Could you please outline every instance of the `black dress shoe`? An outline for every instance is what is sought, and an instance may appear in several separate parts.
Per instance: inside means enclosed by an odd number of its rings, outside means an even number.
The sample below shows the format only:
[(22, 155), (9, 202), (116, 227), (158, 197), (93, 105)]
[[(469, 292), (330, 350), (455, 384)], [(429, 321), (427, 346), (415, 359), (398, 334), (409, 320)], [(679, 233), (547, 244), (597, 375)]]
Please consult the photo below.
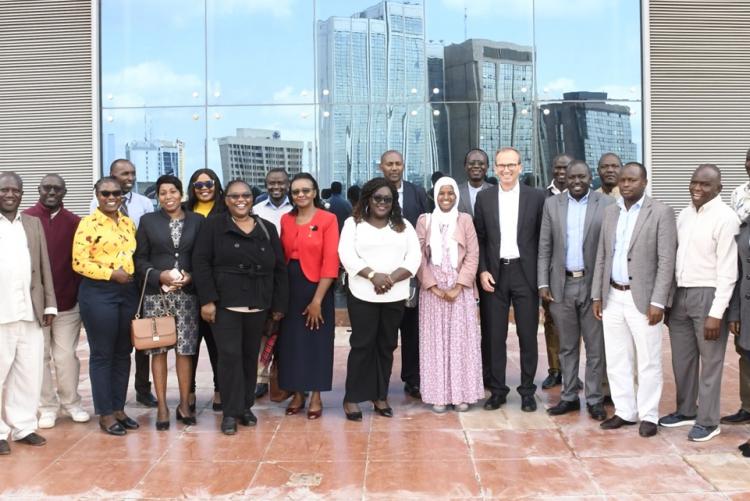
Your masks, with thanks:
[(19, 443), (23, 443), (28, 445), (37, 446), (42, 446), (47, 443), (46, 439), (40, 435), (33, 432), (18, 440)]
[(222, 420), (221, 427), (221, 431), (226, 435), (234, 435), (237, 431), (237, 423), (236, 418), (229, 416), (224, 416)]
[(268, 393), (269, 389), (269, 385), (266, 383), (259, 383), (256, 385), (255, 392), (255, 398), (259, 399), (260, 398), (261, 398)]
[(186, 416), (181, 413), (179, 406), (176, 409), (176, 418), (184, 424), (187, 425), (195, 425), (197, 422), (196, 417), (191, 415)]
[(7, 455), (11, 452), (9, 443), (7, 440), (3, 439), (1, 440), (0, 441), (0, 455)]
[(559, 403), (552, 407), (547, 409), (547, 412), (551, 415), (561, 415), (565, 414), (569, 412), (576, 411), (580, 410), (580, 401), (578, 399), (571, 401), (565, 400), (561, 400)]
[(414, 385), (408, 382), (404, 384), (404, 389), (405, 393), (406, 393), (413, 398), (422, 400), (421, 399), (421, 393), (418, 385)]
[(739, 411), (733, 414), (721, 417), (720, 422), (722, 424), (742, 424), (750, 422), (750, 412), (747, 411), (741, 408)]
[(592, 419), (599, 421), (603, 421), (607, 418), (607, 414), (603, 404), (601, 403), (595, 403), (597, 404), (587, 405), (587, 409), (589, 414)]
[(542, 384), (542, 389), (549, 389), (562, 383), (562, 378), (561, 373), (557, 372), (550, 372), (548, 376), (545, 379)]
[(125, 418), (119, 419), (115, 418), (119, 424), (126, 429), (133, 430), (140, 428), (138, 422), (131, 418), (127, 416), (123, 417)]
[(344, 402), (344, 410), (347, 420), (354, 421), (362, 421), (363, 417), (362, 412), (358, 409), (359, 410), (353, 412), (347, 411), (346, 404), (348, 402)]
[(651, 437), (657, 435), (657, 424), (647, 421), (641, 421), (639, 428), (639, 435), (642, 437)]
[(240, 418), (240, 423), (244, 426), (255, 426), (257, 423), (257, 418), (251, 410), (252, 409), (246, 409)]
[(627, 421), (623, 419), (617, 415), (615, 415), (599, 424), (601, 428), (607, 430), (617, 429), (623, 426), (627, 426), (636, 424), (635, 422)]
[(537, 410), (537, 405), (535, 397), (532, 395), (522, 396), (522, 401), (521, 410), (525, 412), (533, 412)]
[(391, 418), (393, 417), (393, 412), (392, 407), (388, 406), (381, 408), (377, 407), (377, 406), (373, 401), (374, 411), (381, 416)]
[(493, 394), (484, 402), (484, 410), (496, 410), (502, 405), (506, 403), (506, 396), (499, 394)]
[(99, 423), (101, 430), (108, 434), (118, 436), (122, 436), (126, 435), (127, 431), (126, 430), (119, 421), (117, 421), (108, 427), (102, 422)]
[(150, 393), (137, 393), (136, 397), (136, 401), (145, 407), (154, 408), (158, 406), (158, 402), (156, 398), (153, 394), (149, 392)]
[(744, 442), (738, 446), (738, 449), (743, 452), (747, 451), (750, 452), (750, 443), (746, 442)]

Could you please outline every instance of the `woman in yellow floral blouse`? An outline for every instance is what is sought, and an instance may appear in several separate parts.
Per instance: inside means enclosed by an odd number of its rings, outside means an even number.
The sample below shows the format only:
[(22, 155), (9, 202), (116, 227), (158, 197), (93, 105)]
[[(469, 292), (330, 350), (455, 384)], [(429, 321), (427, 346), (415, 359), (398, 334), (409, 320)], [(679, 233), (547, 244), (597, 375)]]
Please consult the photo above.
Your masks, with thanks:
[(81, 220), (75, 235), (73, 245), (73, 269), (84, 277), (79, 290), (80, 313), (85, 327), (90, 348), (89, 370), (95, 411), (99, 416), (99, 423), (102, 430), (113, 435), (126, 435), (126, 430), (139, 428), (138, 423), (124, 413), (130, 367), (130, 355), (132, 348), (130, 337), (130, 324), (138, 305), (138, 289), (133, 279), (134, 269), (133, 255), (136, 247), (135, 226), (129, 218), (121, 214), (122, 190), (118, 180), (112, 177), (103, 177), (96, 183), (95, 188), (98, 207), (93, 214)]

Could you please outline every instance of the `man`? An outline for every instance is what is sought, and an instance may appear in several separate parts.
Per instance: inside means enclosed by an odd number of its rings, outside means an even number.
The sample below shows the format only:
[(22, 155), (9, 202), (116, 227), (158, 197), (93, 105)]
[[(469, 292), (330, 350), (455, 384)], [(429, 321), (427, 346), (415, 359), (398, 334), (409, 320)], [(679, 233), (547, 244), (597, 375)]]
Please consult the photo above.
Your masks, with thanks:
[(341, 183), (337, 181), (331, 182), (330, 190), (331, 194), (328, 199), (329, 205), (329, 210), (336, 215), (339, 231), (340, 233), (346, 219), (351, 216), (352, 210), (352, 206), (342, 193), (343, 188)]
[[(133, 191), (136, 177), (136, 169), (133, 163), (126, 159), (115, 159), (110, 166), (110, 176), (114, 177), (119, 181), (123, 194), (120, 212), (131, 219), (137, 228), (141, 217), (145, 214), (152, 212), (154, 207), (150, 199)], [(157, 400), (151, 391), (149, 360), (149, 356), (139, 350), (135, 350), (135, 379), (136, 401), (146, 407), (157, 407)], [(98, 206), (97, 200), (93, 199), (90, 205), (90, 213), (94, 213)]]
[(505, 374), (507, 358), (506, 345), (508, 326), (509, 310), (512, 303), (520, 347), (521, 383), (518, 390), (522, 397), (522, 410), (528, 412), (536, 411), (534, 378), (538, 359), (537, 332), (538, 323), (537, 262), (539, 234), (545, 197), (544, 192), (519, 183), (519, 177), (523, 169), (520, 153), (515, 148), (502, 148), (495, 153), (495, 170), (500, 186), (487, 189), (477, 195), (474, 220), (480, 249), (479, 274), (482, 289), (489, 294), (485, 297), (489, 314), (490, 391), (491, 395), (483, 405), (486, 410), (495, 410), (505, 403), (509, 389), (505, 382)]
[[(739, 342), (739, 336), (735, 336), (735, 349), (739, 356), (739, 389), (741, 404), (740, 409), (735, 413), (730, 415), (724, 416), (720, 419), (720, 424), (741, 424), (750, 423), (750, 359), (747, 352), (740, 347)], [(730, 204), (739, 218), (741, 222), (747, 223), (750, 216), (750, 180), (740, 185), (732, 192)], [(746, 151), (745, 166), (745, 170), (750, 177), (750, 149)]]
[(43, 446), (47, 441), (35, 432), (37, 427), (37, 411), (42, 381), (42, 365), (44, 350), (44, 338), (42, 327), (49, 326), (57, 312), (52, 276), (42, 224), (35, 218), (18, 212), (23, 192), (22, 179), (14, 172), (0, 172), (0, 275), (3, 279), (3, 299), (0, 303), (0, 394), (0, 456), (11, 453), (8, 439), (34, 446)]
[(661, 338), (665, 308), (668, 304), (674, 273), (676, 242), (676, 229), (673, 209), (646, 195), (647, 171), (641, 163), (631, 162), (624, 166), (618, 184), (621, 197), (604, 211), (592, 286), (593, 312), (596, 318), (603, 321), (605, 351), (610, 390), (616, 413), (600, 425), (603, 430), (616, 429), (626, 425), (633, 425), (640, 418), (639, 434), (643, 437), (653, 436), (657, 433), (658, 407), (662, 389)]
[(464, 166), (467, 178), (466, 182), (459, 184), (459, 202), (458, 211), (469, 214), (473, 217), (477, 194), (481, 191), (491, 187), (492, 185), (485, 181), (489, 163), (488, 154), (481, 149), (476, 148), (471, 150), (466, 154), (465, 159)]
[(688, 440), (700, 442), (709, 440), (719, 434), (721, 380), (729, 329), (724, 318), (737, 280), (737, 244), (734, 237), (739, 233), (739, 219), (733, 210), (718, 197), (722, 189), (720, 169), (714, 164), (702, 164), (693, 173), (689, 187), (692, 202), (680, 212), (677, 222), (678, 241), (675, 276), (677, 286), (669, 316), (669, 329), (673, 370), (675, 376), (677, 408), (675, 412), (661, 418), (659, 424), (666, 427), (693, 425), (688, 435)]
[[(267, 197), (253, 206), (253, 213), (274, 224), (279, 235), (281, 234), (281, 217), (292, 210), (293, 206), (289, 200), (288, 193), (290, 185), (289, 175), (284, 168), (277, 167), (269, 170), (265, 178)], [(273, 390), (269, 398), (275, 401), (283, 400), (288, 396), (286, 392), (276, 389), (276, 362), (270, 358), (268, 363), (262, 363), (259, 359), (255, 394), (256, 398), (261, 398), (268, 393), (273, 378)], [(278, 323), (269, 321), (266, 332), (270, 334), (262, 337), (259, 355), (261, 359), (271, 332), (277, 332)], [(268, 348), (274, 351), (272, 346)]]
[[(412, 183), (403, 180), (404, 166), (403, 157), (400, 152), (393, 150), (388, 150), (381, 156), (380, 167), (384, 177), (394, 184), (398, 191), (399, 202), (404, 218), (415, 227), (419, 215), (429, 211), (429, 203), (424, 189)], [(419, 390), (420, 380), (419, 362), (418, 313), (418, 307), (405, 308), (403, 318), (400, 326), (401, 340), (401, 358), (402, 362), (401, 377), (404, 384), (404, 391), (412, 397), (418, 399), (422, 397)]]
[[(73, 240), (80, 218), (63, 207), (63, 200), (67, 192), (65, 180), (57, 174), (47, 174), (38, 185), (39, 201), (23, 213), (38, 218), (43, 228), (48, 248), (58, 313), (50, 326), (44, 327), (44, 360), (38, 424), (40, 428), (52, 428), (55, 424), (59, 411), (80, 423), (89, 421), (90, 416), (81, 406), (81, 398), (78, 392), (80, 362), (76, 354), (81, 326), (77, 297), (81, 276), (72, 270), (72, 252)], [(53, 363), (57, 384), (57, 390), (52, 375)]]
[(538, 268), (539, 296), (547, 304), (558, 328), (560, 348), (559, 352), (563, 386), (560, 403), (548, 409), (550, 415), (560, 415), (579, 410), (578, 383), (580, 340), (584, 340), (586, 353), (585, 392), (588, 412), (593, 419), (602, 421), (606, 418), (601, 385), (604, 368), (604, 350), (601, 322), (593, 316), (591, 297), (591, 286), (604, 208), (614, 203), (614, 198), (590, 190), (591, 176), (589, 166), (584, 161), (571, 161), (566, 170), (566, 191), (546, 199), (540, 233)]
[(279, 234), (281, 229), (280, 223), (282, 215), (291, 211), (293, 207), (288, 196), (289, 184), (289, 176), (284, 168), (272, 168), (267, 172), (265, 180), (266, 188), (268, 196), (263, 200), (253, 206), (253, 213), (274, 224)]
[(610, 152), (602, 155), (599, 160), (597, 169), (601, 182), (601, 186), (598, 191), (616, 198), (620, 196), (618, 185), (618, 181), (622, 168), (622, 162), (618, 155)]
[[(542, 383), (542, 389), (549, 389), (562, 383), (562, 375), (560, 361), (560, 342), (559, 331), (554, 322), (549, 306), (549, 302), (542, 298), (542, 304), (544, 312), (544, 329), (545, 339), (548, 361), (548, 375)], [(552, 181), (546, 190), (546, 196), (550, 197), (558, 195), (566, 190), (567, 178), (567, 169), (573, 160), (572, 156), (563, 153), (555, 156), (552, 162)]]

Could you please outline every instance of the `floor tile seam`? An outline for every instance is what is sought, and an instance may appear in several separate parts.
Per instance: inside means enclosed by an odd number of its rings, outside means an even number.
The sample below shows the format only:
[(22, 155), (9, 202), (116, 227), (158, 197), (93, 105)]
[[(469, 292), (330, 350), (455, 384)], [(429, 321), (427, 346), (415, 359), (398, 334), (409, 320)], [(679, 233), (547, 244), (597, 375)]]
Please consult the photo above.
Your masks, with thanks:
[(722, 492), (720, 493), (729, 492), (743, 492), (741, 491), (726, 491), (722, 490), (716, 485), (708, 478), (704, 475), (691, 463), (688, 460), (684, 455), (680, 454), (680, 459), (700, 477), (715, 489), (715, 492)]
[(138, 489), (142, 485), (145, 480), (158, 465), (161, 464), (165, 457), (171, 449), (178, 441), (182, 439), (187, 432), (186, 430), (187, 426), (178, 431), (178, 435), (174, 441), (166, 447), (162, 454), (150, 465), (141, 477), (135, 484), (134, 489)]
[(281, 422), (283, 421), (284, 417), (282, 416), (281, 420), (276, 424), (273, 430), (272, 435), (261, 455), (256, 468), (249, 482), (243, 491), (243, 493), (250, 489), (256, 480), (259, 474), (261, 467), (262, 461), (265, 457), (268, 452), (270, 445), (274, 442), (277, 435), (281, 426)]
[(372, 441), (372, 436), (373, 428), (372, 430), (373, 417), (370, 417), (367, 424), (367, 445), (365, 451), (365, 457), (364, 472), (362, 482), (362, 489), (361, 500), (364, 501), (367, 499), (367, 491), (366, 487), (369, 470), (369, 466), (371, 461), (370, 456), (370, 449)]
[(30, 482), (34, 481), (37, 477), (48, 470), (52, 466), (59, 461), (69, 452), (85, 438), (94, 432), (94, 430), (90, 430), (83, 435), (75, 442), (68, 448), (63, 451), (56, 457), (46, 466), (31, 477), (28, 481)]
[(484, 491), (484, 487), (482, 483), (481, 476), (477, 467), (475, 453), (469, 434), (467, 430), (462, 428), (462, 432), (464, 436), (464, 439), (467, 445), (469, 454), (469, 458), (471, 462), (475, 480), (479, 488), (479, 492), (481, 499), (485, 499)]
[(573, 446), (572, 441), (563, 431), (562, 426), (556, 423), (556, 430), (560, 437), (568, 448), (571, 453), (573, 460), (578, 461), (584, 472), (591, 482), (597, 491), (596, 495), (605, 495), (603, 488), (597, 481), (595, 476), (583, 461), (577, 450)]

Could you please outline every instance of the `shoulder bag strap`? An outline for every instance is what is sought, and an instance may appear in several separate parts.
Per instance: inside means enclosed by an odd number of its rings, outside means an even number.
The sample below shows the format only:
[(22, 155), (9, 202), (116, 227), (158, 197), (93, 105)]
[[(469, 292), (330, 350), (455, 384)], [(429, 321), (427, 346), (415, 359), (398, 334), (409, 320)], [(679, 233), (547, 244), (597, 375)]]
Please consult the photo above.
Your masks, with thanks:
[(145, 275), (141, 293), (139, 301), (137, 310), (135, 315), (135, 319), (139, 319), (141, 315), (141, 312), (145, 294), (147, 283), (149, 273), (154, 269), (152, 268), (148, 268)]

